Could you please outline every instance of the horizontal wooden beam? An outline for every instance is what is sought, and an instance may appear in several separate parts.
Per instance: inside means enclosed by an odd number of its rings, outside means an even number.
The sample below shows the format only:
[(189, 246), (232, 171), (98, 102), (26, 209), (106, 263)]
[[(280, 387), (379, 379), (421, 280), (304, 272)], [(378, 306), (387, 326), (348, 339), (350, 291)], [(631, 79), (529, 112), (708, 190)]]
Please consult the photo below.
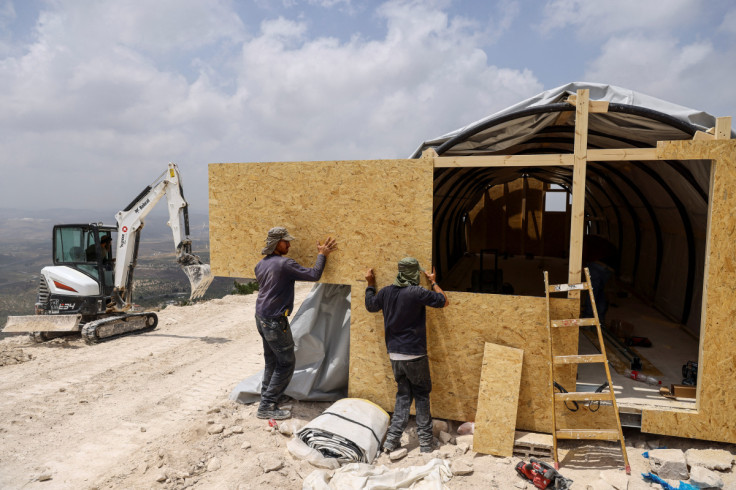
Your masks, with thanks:
[[(608, 112), (609, 105), (609, 101), (597, 101), (591, 100), (587, 102), (589, 106), (588, 111), (590, 113), (604, 113)], [(577, 101), (577, 95), (570, 95), (566, 101), (572, 105), (576, 105)]]
[(529, 166), (573, 166), (574, 158), (572, 154), (540, 154), (538, 155), (504, 155), (482, 156), (440, 157), (434, 158), (434, 167), (439, 168), (462, 167), (511, 167), (518, 166), (522, 167)]
[(650, 160), (658, 160), (656, 148), (630, 148), (626, 149), (588, 149), (587, 156), (588, 161), (627, 161)]

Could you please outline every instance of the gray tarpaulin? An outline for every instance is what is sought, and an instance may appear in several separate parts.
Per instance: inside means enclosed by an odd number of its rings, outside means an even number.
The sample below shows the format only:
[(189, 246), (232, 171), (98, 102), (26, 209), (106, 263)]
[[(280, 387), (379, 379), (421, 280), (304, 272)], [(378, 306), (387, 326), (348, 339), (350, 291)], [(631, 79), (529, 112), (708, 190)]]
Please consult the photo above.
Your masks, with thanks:
[[(316, 284), (290, 322), (295, 343), (296, 367), (293, 377), (286, 391), (287, 395), (297, 400), (318, 401), (333, 401), (346, 397), (348, 384), (350, 315), (350, 285)], [(230, 399), (242, 403), (251, 403), (260, 400), (261, 383), (263, 370), (240, 382), (230, 394)]]

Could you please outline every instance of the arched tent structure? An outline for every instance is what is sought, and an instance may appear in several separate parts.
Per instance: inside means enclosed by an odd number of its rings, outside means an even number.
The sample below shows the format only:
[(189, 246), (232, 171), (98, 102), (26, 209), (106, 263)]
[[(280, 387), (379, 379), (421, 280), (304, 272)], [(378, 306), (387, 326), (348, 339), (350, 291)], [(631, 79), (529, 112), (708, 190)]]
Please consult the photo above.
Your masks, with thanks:
[[(619, 250), (618, 278), (671, 318), (695, 330), (699, 329), (708, 205), (710, 161), (648, 160), (622, 162), (590, 162), (586, 170), (585, 204), (586, 232), (606, 238)], [(581, 89), (589, 90), (591, 104), (607, 102), (606, 112), (590, 111), (587, 141), (590, 150), (652, 148), (660, 141), (687, 140), (716, 126), (716, 117), (629, 90), (609, 85), (575, 82), (547, 91), (464, 127), (422, 143), (411, 157), (418, 158), (428, 149), (433, 149), (439, 157), (560, 154), (573, 154), (575, 141), (575, 104), (567, 100)], [(442, 278), (446, 277), (468, 251), (495, 249), (503, 253), (546, 254), (567, 257), (567, 250), (559, 250), (569, 232), (569, 207), (566, 222), (558, 215), (544, 213), (545, 194), (555, 188), (571, 192), (573, 177), (572, 166), (537, 166), (532, 162), (524, 166), (454, 167), (436, 168), (434, 175), (433, 257)], [(473, 212), (484, 207), (489, 211), (472, 228), (475, 235), (487, 235), (469, 244), (466, 227)], [(510, 223), (515, 217), (517, 231), (515, 236)], [(523, 209), (513, 194), (525, 199)], [(551, 233), (564, 240), (555, 245)]]

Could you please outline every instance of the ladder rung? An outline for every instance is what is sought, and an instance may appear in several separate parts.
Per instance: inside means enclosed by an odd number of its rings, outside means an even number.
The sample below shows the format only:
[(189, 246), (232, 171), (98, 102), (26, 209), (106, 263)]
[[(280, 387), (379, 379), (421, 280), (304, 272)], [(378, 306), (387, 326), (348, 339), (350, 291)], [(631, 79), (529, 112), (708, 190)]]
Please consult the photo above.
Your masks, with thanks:
[(574, 355), (558, 356), (554, 356), (554, 364), (578, 364), (589, 363), (606, 362), (606, 358), (601, 354), (594, 354), (590, 355)]
[(566, 393), (555, 393), (554, 395), (556, 400), (565, 401), (588, 401), (607, 400), (611, 400), (613, 395), (612, 392), (570, 392)]
[(575, 284), (553, 284), (548, 286), (549, 292), (561, 292), (577, 290), (584, 290), (588, 289), (587, 283), (577, 283)]
[(620, 435), (617, 429), (598, 429), (586, 430), (566, 429), (556, 431), (556, 437), (559, 439), (579, 439), (602, 440), (620, 440)]
[(586, 326), (595, 326), (596, 322), (595, 318), (576, 318), (572, 319), (560, 319), (550, 320), (551, 326), (554, 327), (560, 327), (579, 326), (577, 327)]

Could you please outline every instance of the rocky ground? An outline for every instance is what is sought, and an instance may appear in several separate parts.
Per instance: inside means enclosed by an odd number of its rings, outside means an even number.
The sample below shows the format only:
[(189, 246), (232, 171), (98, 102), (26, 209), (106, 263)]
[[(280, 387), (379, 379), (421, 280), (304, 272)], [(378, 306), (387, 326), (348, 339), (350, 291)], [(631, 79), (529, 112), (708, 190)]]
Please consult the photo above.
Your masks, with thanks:
[[(232, 296), (184, 307), (169, 307), (159, 313), (159, 326), (155, 331), (91, 346), (78, 339), (58, 340), (36, 345), (21, 336), (0, 341), (0, 488), (46, 489), (141, 488), (163, 489), (188, 488), (245, 489), (258, 488), (301, 489), (305, 478), (317, 469), (308, 462), (294, 459), (286, 449), (290, 432), (319, 415), (330, 403), (293, 402), (294, 419), (280, 431), (255, 417), (256, 407), (229, 402), (228, 394), (240, 381), (262, 369), (261, 344), (253, 322), (255, 296)], [(625, 477), (619, 445), (607, 443), (561, 441), (562, 474), (573, 481), (572, 489), (619, 489), (662, 488), (644, 482), (640, 474), (653, 468), (677, 485), (677, 480), (709, 479), (710, 484), (736, 489), (736, 475), (732, 467), (736, 446), (642, 434), (635, 430), (625, 431), (632, 473)], [(421, 455), (412, 431), (405, 439), (406, 454), (383, 455), (373, 464), (391, 469), (422, 465), (434, 458), (447, 459), (455, 473), (446, 486), (455, 489), (533, 489), (513, 469), (520, 458), (499, 458), (472, 452), (472, 436), (457, 436), (458, 422), (447, 420), (446, 441), (433, 455)], [(300, 302), (311, 288), (308, 284), (298, 284), (297, 295)], [(641, 456), (649, 450), (650, 460)]]

